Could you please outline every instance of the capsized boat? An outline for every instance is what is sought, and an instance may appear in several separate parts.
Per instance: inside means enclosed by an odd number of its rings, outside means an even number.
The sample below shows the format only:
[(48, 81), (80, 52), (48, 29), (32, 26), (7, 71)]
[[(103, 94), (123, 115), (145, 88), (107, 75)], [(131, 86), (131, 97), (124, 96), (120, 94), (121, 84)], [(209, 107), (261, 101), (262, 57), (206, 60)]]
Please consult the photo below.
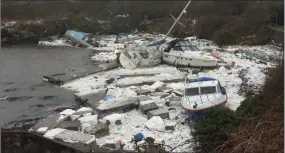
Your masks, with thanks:
[(163, 53), (162, 61), (167, 64), (178, 66), (199, 67), (216, 67), (219, 61), (218, 55), (207, 52), (200, 49), (196, 45), (189, 43), (191, 42), (187, 39), (175, 39), (168, 43), (166, 47), (162, 49)]
[(195, 79), (190, 79), (186, 77), (185, 82), (184, 96), (183, 96), (181, 104), (182, 106), (186, 111), (188, 115), (188, 120), (198, 121), (207, 109), (214, 107), (222, 107), (226, 104), (227, 100), (227, 96), (225, 88), (221, 86), (219, 80), (213, 78), (207, 77), (202, 77)]

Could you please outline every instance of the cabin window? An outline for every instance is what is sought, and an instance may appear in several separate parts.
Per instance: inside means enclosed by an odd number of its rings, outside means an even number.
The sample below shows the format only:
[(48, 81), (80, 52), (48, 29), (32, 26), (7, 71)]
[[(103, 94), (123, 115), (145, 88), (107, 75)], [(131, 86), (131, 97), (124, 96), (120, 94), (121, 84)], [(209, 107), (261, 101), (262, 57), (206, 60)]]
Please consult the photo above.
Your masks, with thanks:
[(199, 95), (199, 88), (189, 88), (185, 90), (185, 94), (186, 96), (190, 96)]
[(177, 51), (184, 51), (178, 46), (174, 46), (173, 49)]
[(216, 86), (211, 86), (213, 87), (201, 87), (200, 90), (201, 90), (201, 94), (210, 94), (217, 93), (216, 90)]

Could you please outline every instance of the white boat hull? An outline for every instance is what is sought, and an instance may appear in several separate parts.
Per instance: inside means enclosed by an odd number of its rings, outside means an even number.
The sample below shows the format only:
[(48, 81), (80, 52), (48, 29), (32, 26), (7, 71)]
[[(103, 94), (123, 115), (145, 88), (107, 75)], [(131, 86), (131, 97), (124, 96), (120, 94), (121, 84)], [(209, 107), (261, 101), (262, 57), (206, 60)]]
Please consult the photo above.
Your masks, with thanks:
[(216, 67), (218, 63), (218, 60), (216, 59), (209, 59), (201, 57), (194, 57), (196, 56), (190, 57), (181, 56), (177, 55), (174, 55), (170, 53), (164, 52), (163, 54), (162, 61), (167, 64), (178, 66), (198, 67)]

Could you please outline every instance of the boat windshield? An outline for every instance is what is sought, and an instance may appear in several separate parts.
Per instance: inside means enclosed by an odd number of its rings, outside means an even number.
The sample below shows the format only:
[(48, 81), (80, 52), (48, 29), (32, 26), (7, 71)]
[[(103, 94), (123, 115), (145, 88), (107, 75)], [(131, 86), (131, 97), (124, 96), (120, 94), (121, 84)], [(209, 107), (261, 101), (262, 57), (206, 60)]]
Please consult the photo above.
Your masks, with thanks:
[(190, 96), (199, 95), (199, 88), (189, 88), (185, 89), (185, 96)]
[(187, 51), (200, 51), (198, 47), (194, 45), (190, 44), (189, 40), (183, 40), (181, 41), (180, 41), (176, 44), (182, 49), (180, 50)]
[(217, 93), (216, 88), (216, 86), (209, 86), (211, 87), (207, 86), (209, 87), (202, 87), (200, 88), (201, 94), (210, 94)]

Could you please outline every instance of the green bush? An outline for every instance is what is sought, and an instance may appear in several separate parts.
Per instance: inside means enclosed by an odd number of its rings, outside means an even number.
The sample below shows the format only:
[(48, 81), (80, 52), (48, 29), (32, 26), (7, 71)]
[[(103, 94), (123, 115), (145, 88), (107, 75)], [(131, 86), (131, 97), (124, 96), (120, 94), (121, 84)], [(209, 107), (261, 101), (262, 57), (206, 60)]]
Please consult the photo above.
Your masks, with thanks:
[(194, 150), (197, 153), (206, 153), (213, 152), (216, 148), (224, 143), (229, 137), (229, 133), (232, 132), (239, 123), (239, 121), (234, 111), (233, 111), (228, 108), (213, 108), (206, 111), (204, 116), (200, 119), (200, 121), (193, 124), (193, 134), (192, 132), (195, 141), (195, 145)]

